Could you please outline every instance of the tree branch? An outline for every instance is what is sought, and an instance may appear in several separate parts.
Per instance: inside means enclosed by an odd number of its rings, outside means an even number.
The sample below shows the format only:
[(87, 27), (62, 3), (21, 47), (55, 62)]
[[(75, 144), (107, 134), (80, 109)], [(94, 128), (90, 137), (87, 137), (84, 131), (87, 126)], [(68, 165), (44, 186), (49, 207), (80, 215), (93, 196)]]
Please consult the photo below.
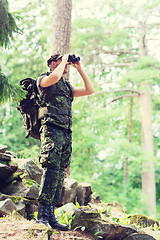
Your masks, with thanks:
[(94, 96), (104, 94), (108, 94), (118, 92), (130, 92), (135, 93), (136, 96), (138, 96), (142, 93), (140, 91), (132, 89), (127, 89), (123, 88), (125, 89), (120, 89), (108, 90), (96, 92), (93, 94), (89, 96)]
[[(118, 55), (119, 56), (123, 54), (128, 54), (126, 53), (131, 54), (138, 54), (140, 53), (135, 51), (140, 50), (137, 48), (131, 48), (133, 49), (123, 50), (116, 50), (118, 51), (112, 50), (110, 50), (106, 51), (108, 50), (103, 50), (103, 52), (107, 54)], [(135, 52), (133, 52), (134, 50)]]
[(125, 94), (127, 95), (122, 95), (117, 97), (113, 99), (108, 103), (106, 104), (109, 104), (120, 99), (127, 97), (134, 98), (132, 97), (137, 97), (140, 95), (134, 94)]

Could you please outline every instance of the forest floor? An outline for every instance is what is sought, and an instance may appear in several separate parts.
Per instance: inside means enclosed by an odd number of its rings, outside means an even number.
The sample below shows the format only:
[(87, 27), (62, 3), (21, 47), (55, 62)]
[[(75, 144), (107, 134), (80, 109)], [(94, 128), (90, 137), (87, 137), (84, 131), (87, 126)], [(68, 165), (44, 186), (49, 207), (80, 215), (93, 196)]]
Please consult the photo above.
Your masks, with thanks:
[(79, 230), (74, 231), (73, 230), (65, 232), (59, 231), (59, 233), (56, 233), (52, 235), (50, 239), (53, 240), (94, 240), (95, 238), (88, 233), (84, 232), (86, 231), (83, 232)]
[[(26, 232), (27, 226), (28, 224), (28, 227), (31, 223), (32, 222), (25, 219), (21, 219), (10, 216), (11, 217), (8, 217), (0, 218), (0, 239), (14, 240), (18, 240), (22, 239), (25, 240), (38, 239), (33, 236), (33, 231), (31, 235), (27, 230)], [(50, 238), (50, 240), (94, 240), (94, 237), (84, 231), (76, 230), (77, 231), (71, 230), (67, 231), (53, 231), (52, 235)], [(25, 224), (25, 230), (22, 230), (22, 226), (24, 226)], [(33, 224), (35, 224), (35, 221), (33, 221)]]

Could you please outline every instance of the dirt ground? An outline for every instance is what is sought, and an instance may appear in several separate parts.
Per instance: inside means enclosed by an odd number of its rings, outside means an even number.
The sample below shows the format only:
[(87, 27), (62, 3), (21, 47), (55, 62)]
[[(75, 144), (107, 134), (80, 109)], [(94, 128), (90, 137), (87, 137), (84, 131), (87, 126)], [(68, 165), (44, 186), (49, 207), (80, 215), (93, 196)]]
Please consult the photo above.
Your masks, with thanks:
[[(1, 240), (5, 239), (10, 240), (21, 240), (21, 239), (25, 240), (29, 240), (34, 239), (27, 231), (23, 230), (22, 229), (22, 225), (26, 224), (25, 225), (25, 227), (28, 223), (29, 225), (32, 224), (28, 221), (23, 219), (18, 219), (11, 217), (3, 217), (5, 218), (0, 218), (0, 238)], [(92, 236), (84, 231), (77, 230), (75, 231), (71, 230), (63, 232), (64, 231), (53, 231), (52, 235), (50, 238), (50, 240), (94, 240), (93, 236)]]
[(94, 240), (94, 238), (89, 234), (85, 232), (83, 232), (79, 230), (75, 231), (71, 231), (63, 232), (62, 231), (58, 233), (56, 233), (51, 236), (51, 240)]

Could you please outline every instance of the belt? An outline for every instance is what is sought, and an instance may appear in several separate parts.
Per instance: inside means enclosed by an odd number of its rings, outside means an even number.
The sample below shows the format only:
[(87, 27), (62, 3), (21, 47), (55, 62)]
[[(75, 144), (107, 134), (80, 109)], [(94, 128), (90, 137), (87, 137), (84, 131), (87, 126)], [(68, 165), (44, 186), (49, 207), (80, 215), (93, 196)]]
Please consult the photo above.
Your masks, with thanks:
[(51, 106), (47, 107), (40, 107), (38, 114), (38, 119), (40, 119), (48, 115), (52, 116), (53, 115), (66, 115), (71, 116), (71, 111), (70, 111), (67, 109), (59, 109), (54, 107), (50, 107)]

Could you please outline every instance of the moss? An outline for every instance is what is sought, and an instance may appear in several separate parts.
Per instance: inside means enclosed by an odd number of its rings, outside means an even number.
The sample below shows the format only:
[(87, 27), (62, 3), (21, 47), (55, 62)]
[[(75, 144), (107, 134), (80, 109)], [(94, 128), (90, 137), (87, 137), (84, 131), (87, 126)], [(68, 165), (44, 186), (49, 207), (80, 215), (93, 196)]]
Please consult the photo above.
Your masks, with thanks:
[(17, 196), (12, 196), (11, 198), (12, 202), (16, 203), (15, 204), (19, 202), (20, 199), (21, 201), (21, 197)]
[(15, 158), (14, 160), (10, 160), (9, 163), (9, 164), (13, 166), (17, 166), (17, 164), (18, 158), (16, 162)]
[(159, 228), (159, 224), (158, 221), (148, 217), (144, 215), (140, 215), (136, 214), (138, 215), (132, 215), (128, 216), (129, 221), (130, 219), (130, 224), (134, 224), (138, 225), (142, 227), (147, 227), (151, 226), (153, 227), (156, 223)]
[(22, 181), (27, 187), (31, 187), (34, 183), (35, 184), (38, 186), (39, 189), (40, 186), (35, 180), (31, 179), (28, 178), (28, 179), (23, 178)]
[(12, 185), (17, 183), (17, 180), (13, 180), (11, 184), (12, 184)]
[(27, 187), (31, 187), (34, 183), (35, 184), (39, 187), (37, 188), (40, 188), (40, 185), (34, 180), (30, 178), (27, 172), (24, 172), (21, 176), (22, 181)]
[(13, 177), (13, 179), (17, 179), (24, 173), (22, 172), (16, 172)]

